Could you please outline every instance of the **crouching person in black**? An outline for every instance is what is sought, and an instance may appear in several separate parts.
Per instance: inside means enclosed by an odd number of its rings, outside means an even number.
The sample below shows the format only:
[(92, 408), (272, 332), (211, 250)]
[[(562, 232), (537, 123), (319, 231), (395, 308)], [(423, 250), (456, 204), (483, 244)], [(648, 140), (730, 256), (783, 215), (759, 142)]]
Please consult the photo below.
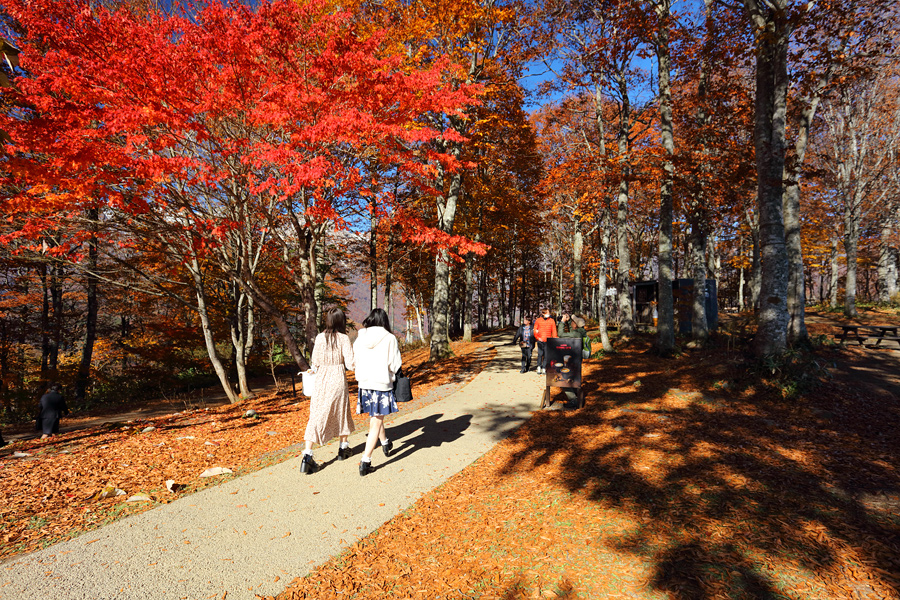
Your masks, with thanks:
[(518, 343), (522, 351), (521, 366), (520, 373), (525, 373), (529, 371), (531, 367), (531, 359), (535, 342), (535, 338), (533, 329), (528, 319), (523, 316), (521, 324), (516, 333), (513, 343)]
[(61, 386), (57, 383), (53, 383), (45, 394), (40, 398), (40, 412), (37, 419), (38, 424), (42, 433), (41, 440), (59, 432), (59, 425), (61, 416), (66, 416), (69, 412), (63, 396), (60, 392)]

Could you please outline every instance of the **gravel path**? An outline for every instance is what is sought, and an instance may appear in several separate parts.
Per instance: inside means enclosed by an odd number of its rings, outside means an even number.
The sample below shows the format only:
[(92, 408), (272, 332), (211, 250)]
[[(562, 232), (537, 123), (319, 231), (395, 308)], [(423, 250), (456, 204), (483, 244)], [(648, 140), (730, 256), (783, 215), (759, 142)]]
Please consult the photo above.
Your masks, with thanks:
[[(354, 458), (336, 462), (336, 442), (315, 450), (316, 460), (325, 467), (315, 475), (301, 475), (299, 457), (197, 493), (32, 554), (0, 564), (0, 600), (57, 599), (125, 600), (134, 599), (247, 599), (280, 593), (294, 577), (304, 575), (410, 506), (416, 500), (476, 460), (525, 421), (540, 404), (544, 377), (518, 373), (519, 348), (500, 344), (495, 360), (469, 384), (439, 401), (399, 417), (388, 425), (388, 435), (394, 442), (394, 454), (388, 459), (378, 449), (373, 457), (374, 472), (362, 479), (358, 474), (358, 459), (366, 438), (359, 432), (350, 437)], [(493, 336), (498, 344), (509, 340), (509, 332)]]

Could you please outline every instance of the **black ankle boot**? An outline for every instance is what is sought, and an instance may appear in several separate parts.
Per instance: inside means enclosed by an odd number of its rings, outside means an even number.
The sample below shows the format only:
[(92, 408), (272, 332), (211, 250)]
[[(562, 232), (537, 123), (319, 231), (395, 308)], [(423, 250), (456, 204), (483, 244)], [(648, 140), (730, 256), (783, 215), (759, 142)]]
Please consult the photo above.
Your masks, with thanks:
[(360, 476), (364, 476), (374, 471), (374, 467), (372, 466), (371, 462), (367, 462), (361, 461), (359, 464), (359, 472)]
[(302, 460), (300, 469), (301, 473), (311, 474), (316, 472), (319, 468), (319, 466), (314, 460), (312, 456), (308, 454), (304, 454)]

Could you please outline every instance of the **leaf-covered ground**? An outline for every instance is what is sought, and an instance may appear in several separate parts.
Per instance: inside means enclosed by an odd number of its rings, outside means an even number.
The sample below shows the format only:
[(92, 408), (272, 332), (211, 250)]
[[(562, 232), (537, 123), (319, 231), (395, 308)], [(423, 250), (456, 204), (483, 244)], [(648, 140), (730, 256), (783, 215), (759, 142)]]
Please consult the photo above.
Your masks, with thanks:
[[(210, 467), (227, 467), (237, 476), (300, 454), (308, 413), (308, 398), (284, 391), (266, 394), (237, 404), (187, 410), (125, 423), (104, 422), (104, 418), (76, 419), (84, 427), (46, 440), (34, 439), (14, 442), (0, 450), (0, 560), (35, 550), (100, 526), (125, 515), (144, 510), (221, 481), (223, 477), (200, 479), (199, 475)], [(434, 363), (427, 362), (427, 347), (404, 354), (404, 367), (414, 383), (415, 400), (402, 406), (401, 413), (434, 401), (476, 375), (496, 354), (490, 343), (453, 343), (454, 357)], [(105, 487), (122, 489), (126, 494), (116, 497), (96, 498)], [(147, 493), (152, 501), (128, 503), (124, 500), (138, 493)], [(367, 428), (367, 416), (353, 416), (358, 430)], [(167, 490), (165, 480), (174, 480), (181, 488), (175, 495)], [(258, 418), (242, 417), (250, 409), (257, 411)], [(355, 401), (355, 381), (351, 386), (351, 403)]]
[[(587, 405), (583, 410), (539, 412), (510, 438), (408, 510), (309, 575), (295, 580), (277, 599), (476, 598), (506, 600), (540, 598), (713, 600), (898, 599), (900, 594), (900, 410), (893, 387), (900, 354), (884, 349), (844, 349), (828, 345), (797, 362), (748, 369), (747, 356), (722, 335), (708, 348), (661, 360), (650, 351), (650, 338), (642, 337), (613, 355), (585, 363)], [(812, 335), (833, 335), (835, 327), (828, 316), (810, 324)], [(791, 386), (802, 374), (806, 393), (797, 399)], [(794, 367), (814, 371), (820, 385), (812, 388), (810, 373), (784, 373)], [(881, 360), (893, 364), (893, 373), (878, 369)], [(871, 324), (885, 322), (884, 316), (872, 316)]]

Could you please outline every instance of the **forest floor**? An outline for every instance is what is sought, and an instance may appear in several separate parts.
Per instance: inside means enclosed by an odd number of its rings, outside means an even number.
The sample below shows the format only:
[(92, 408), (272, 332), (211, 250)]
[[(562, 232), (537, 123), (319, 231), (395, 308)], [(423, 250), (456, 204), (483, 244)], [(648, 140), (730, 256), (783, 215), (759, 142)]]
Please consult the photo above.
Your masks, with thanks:
[[(738, 341), (743, 335), (741, 319), (730, 319), (705, 349), (686, 351), (671, 359), (659, 359), (651, 350), (652, 337), (644, 334), (605, 357), (584, 362), (586, 405), (583, 409), (541, 411), (481, 459), (383, 527), (305, 577), (296, 579), (277, 599), (473, 598), (511, 600), (537, 598), (712, 600), (899, 599), (900, 591), (900, 409), (897, 392), (900, 352), (891, 349), (842, 347), (832, 341), (840, 315), (810, 313), (809, 329), (818, 338), (815, 351), (766, 368), (755, 367)], [(895, 314), (866, 312), (862, 324), (900, 323)]]
[[(848, 322), (837, 313), (808, 313), (814, 351), (792, 352), (785, 361), (760, 366), (749, 358), (745, 341), (753, 326), (745, 318), (729, 317), (707, 346), (662, 360), (652, 352), (648, 333), (584, 364), (585, 408), (541, 411), (493, 450), (376, 531), (308, 575), (292, 581), (278, 599), (474, 598), (507, 600), (537, 598), (712, 600), (763, 599), (900, 599), (900, 350), (835, 344), (836, 325)], [(0, 453), (0, 556), (12, 556), (69, 537), (140, 508), (117, 499), (95, 500), (96, 493), (108, 482), (131, 493), (146, 490), (157, 503), (171, 498), (160, 482), (172, 478), (199, 490), (198, 472), (214, 464), (243, 464), (237, 475), (298, 453), (307, 403), (283, 392), (238, 405), (187, 411), (151, 421), (86, 429), (45, 441), (20, 440)], [(447, 386), (460, 386), (491, 359), (492, 348), (476, 343), (457, 347), (456, 356), (439, 365), (420, 362), (415, 403), (443, 396)], [(876, 325), (900, 324), (897, 314), (867, 310), (857, 324)], [(182, 427), (163, 447), (146, 426)], [(249, 407), (261, 413), (258, 421), (240, 418)], [(262, 427), (270, 435), (251, 437), (247, 430)], [(13, 451), (32, 455), (12, 459)]]
[[(153, 400), (101, 414), (94, 412), (65, 419), (61, 433), (43, 441), (27, 430), (10, 436), (9, 444), (0, 449), (0, 560), (37, 550), (133, 514), (220, 482), (222, 478), (199, 478), (200, 474), (211, 467), (230, 465), (236, 477), (299, 455), (309, 412), (309, 399), (301, 395), (299, 377), (295, 395), (290, 384), (257, 389), (257, 397), (233, 405), (217, 400), (208, 392), (176, 401)], [(491, 343), (452, 342), (453, 356), (442, 361), (428, 362), (429, 348), (421, 347), (404, 353), (404, 370), (413, 382), (414, 401), (402, 405), (403, 414), (445, 397), (475, 377), (497, 354)], [(368, 415), (353, 415), (357, 430), (368, 428)], [(151, 501), (127, 503), (122, 500), (143, 492)], [(170, 479), (178, 483), (178, 495), (169, 492), (164, 483)], [(356, 383), (350, 382), (351, 404), (355, 403)], [(243, 417), (250, 409), (257, 411), (256, 418)], [(125, 495), (115, 496), (117, 488)]]

